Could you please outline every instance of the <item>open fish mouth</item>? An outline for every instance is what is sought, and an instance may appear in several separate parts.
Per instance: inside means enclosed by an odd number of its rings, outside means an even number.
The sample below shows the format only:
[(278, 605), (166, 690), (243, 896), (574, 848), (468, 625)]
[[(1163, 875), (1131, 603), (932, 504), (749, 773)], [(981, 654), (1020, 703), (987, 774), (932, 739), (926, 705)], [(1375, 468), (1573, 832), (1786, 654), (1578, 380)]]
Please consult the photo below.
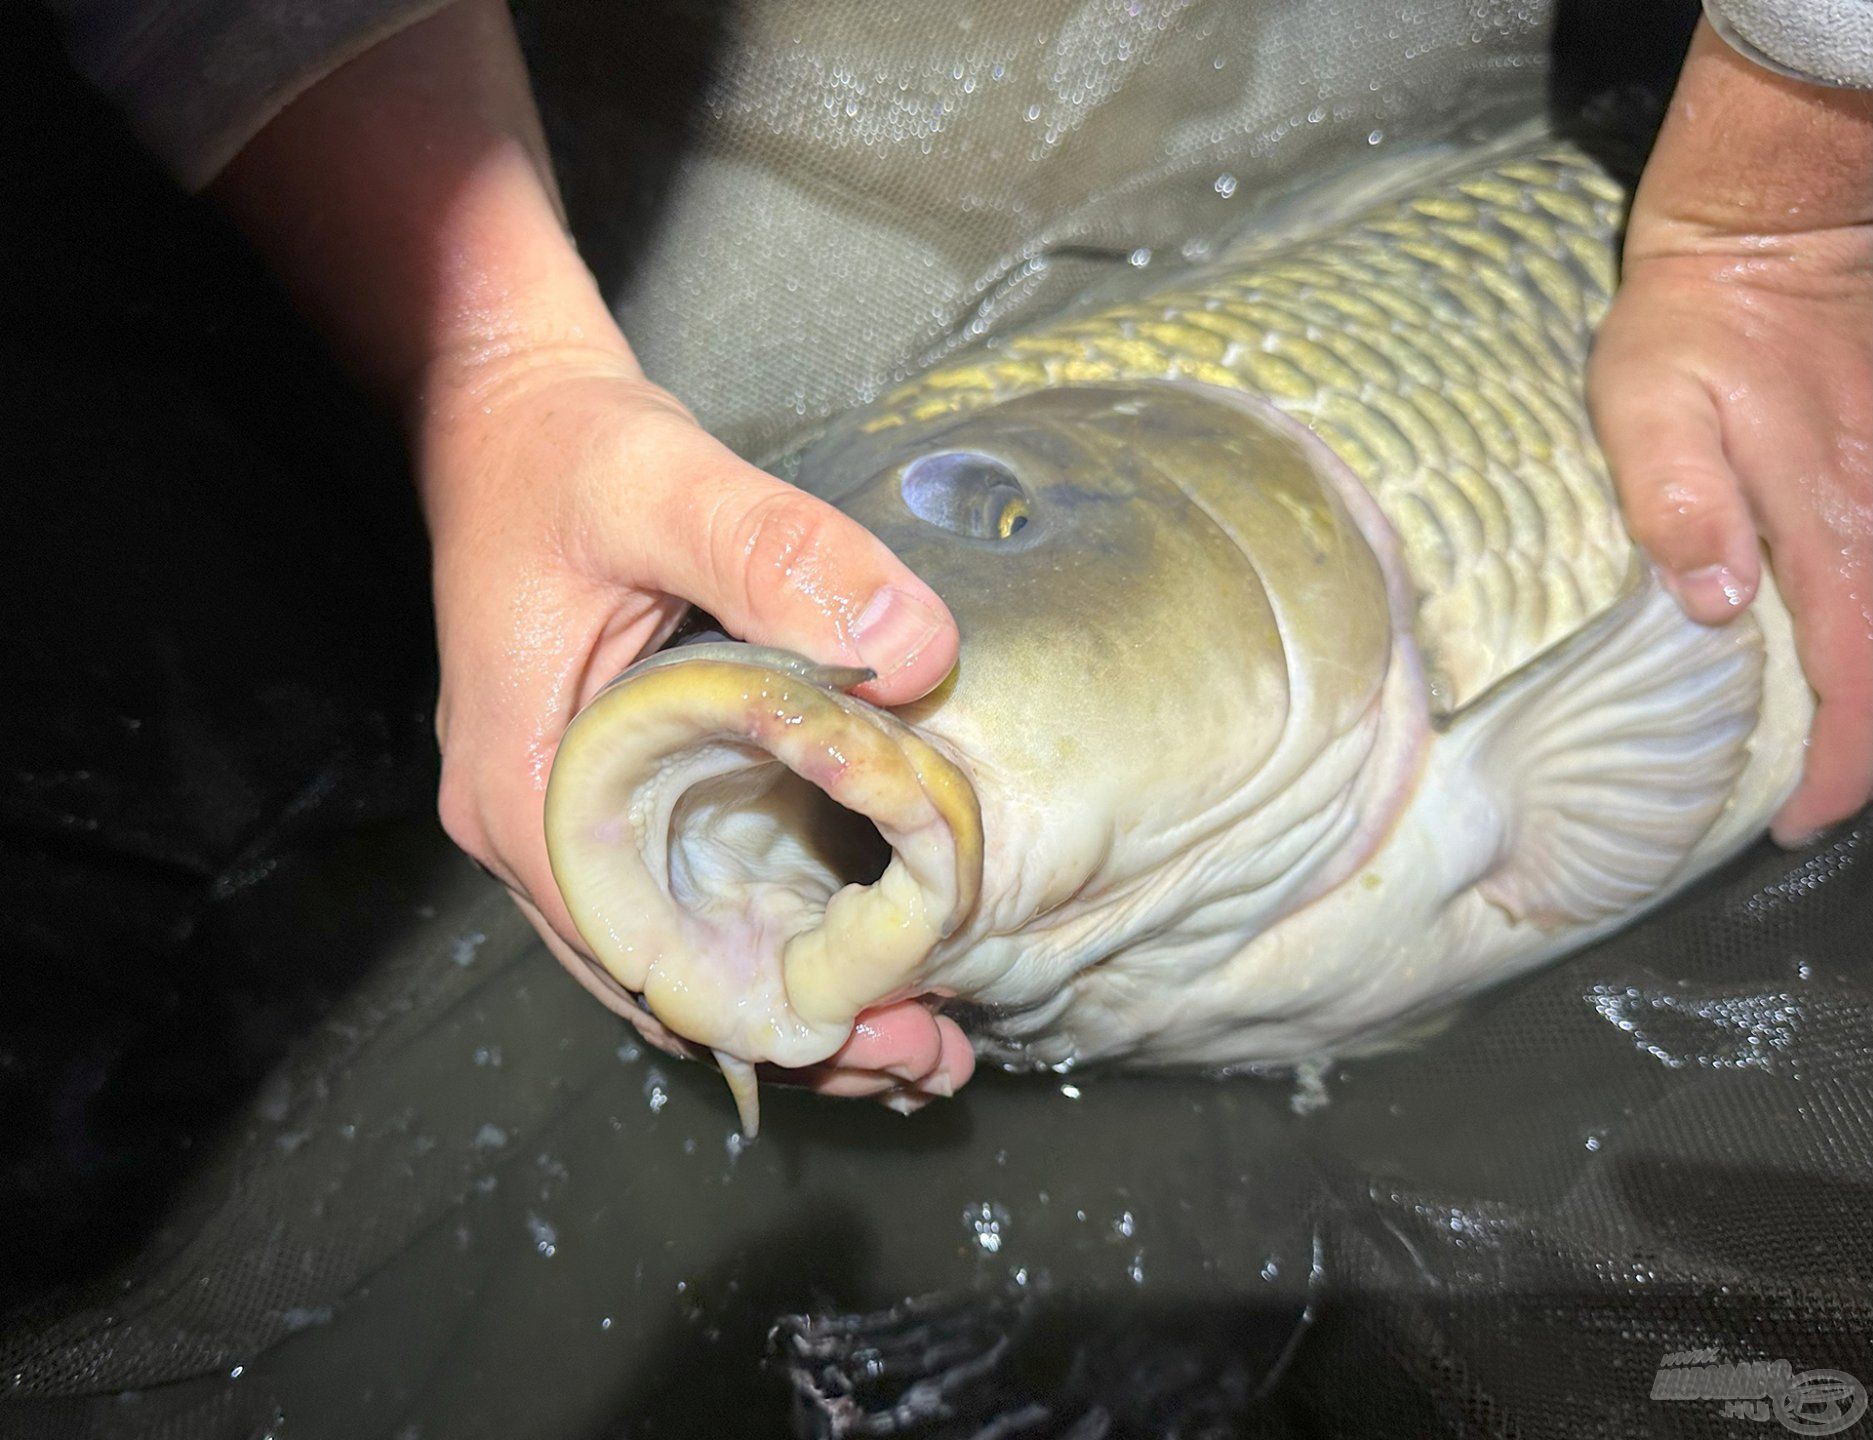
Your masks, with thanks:
[(546, 834), (554, 874), (581, 938), (602, 966), (676, 1035), (716, 1051), (733, 1081), (754, 1062), (800, 1067), (826, 1060), (846, 1042), (860, 1010), (919, 993), (932, 953), (970, 914), (980, 891), (983, 861), (981, 816), (975, 790), (958, 765), (895, 716), (844, 693), (869, 672), (817, 666), (787, 652), (722, 641), (683, 646), (636, 664), (590, 703), (570, 725), (556, 759), (546, 801)]

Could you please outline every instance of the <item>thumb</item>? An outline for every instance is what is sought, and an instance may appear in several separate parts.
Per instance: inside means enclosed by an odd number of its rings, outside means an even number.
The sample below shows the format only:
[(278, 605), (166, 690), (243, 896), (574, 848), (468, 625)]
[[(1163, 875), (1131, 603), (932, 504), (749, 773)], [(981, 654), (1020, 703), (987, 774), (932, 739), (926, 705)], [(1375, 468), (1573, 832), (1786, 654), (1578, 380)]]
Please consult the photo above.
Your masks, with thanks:
[(740, 639), (796, 651), (822, 663), (864, 666), (877, 675), (857, 692), (878, 703), (900, 704), (921, 696), (940, 682), (954, 665), (958, 644), (957, 628), (944, 603), (875, 536), (836, 508), (743, 462), (699, 428), (686, 426), (688, 433), (652, 472), (657, 478), (631, 496), (632, 517), (620, 528), (633, 555), (622, 557), (636, 583), (653, 586), (705, 609)]
[(1610, 323), (1605, 343), (1596, 348), (1589, 366), (1589, 402), (1595, 429), (1618, 493), (1629, 532), (1659, 568), (1660, 577), (1689, 618), (1711, 626), (1729, 621), (1752, 601), (1760, 582), (1761, 560), (1757, 532), (1745, 494), (1725, 451), (1720, 418), (1708, 392), (1695, 379), (1663, 367), (1660, 358)]

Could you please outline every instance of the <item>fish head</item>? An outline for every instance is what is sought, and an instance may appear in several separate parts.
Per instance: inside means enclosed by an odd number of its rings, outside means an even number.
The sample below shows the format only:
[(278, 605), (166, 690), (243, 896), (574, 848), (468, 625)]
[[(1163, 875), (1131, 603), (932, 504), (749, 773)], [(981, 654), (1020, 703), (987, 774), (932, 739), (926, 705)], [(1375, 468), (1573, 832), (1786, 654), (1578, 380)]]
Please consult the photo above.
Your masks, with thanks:
[(1394, 630), (1388, 580), (1331, 452), (1268, 406), (1200, 385), (1144, 383), (1037, 391), (933, 421), (842, 430), (805, 456), (799, 480), (869, 527), (944, 598), (961, 630), (959, 663), (930, 696), (889, 712), (846, 693), (864, 674), (828, 670), (786, 653), (728, 642), (682, 647), (639, 662), (574, 720), (548, 789), (548, 843), (569, 909), (597, 959), (677, 1034), (741, 1059), (804, 1066), (833, 1054), (865, 1008), (931, 992), (1010, 1012), (1046, 1009), (1081, 971), (1125, 951), (1147, 968), (1185, 943), (1192, 919), (1228, 890), (1261, 887), (1306, 868), (1319, 801), (1303, 778), (1374, 706)]

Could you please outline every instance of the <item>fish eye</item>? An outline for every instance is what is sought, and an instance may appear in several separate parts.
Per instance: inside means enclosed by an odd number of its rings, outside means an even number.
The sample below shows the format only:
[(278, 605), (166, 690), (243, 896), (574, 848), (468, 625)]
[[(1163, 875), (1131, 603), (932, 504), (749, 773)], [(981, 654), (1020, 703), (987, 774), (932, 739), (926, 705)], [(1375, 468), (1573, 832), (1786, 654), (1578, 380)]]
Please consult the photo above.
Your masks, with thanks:
[(953, 451), (921, 456), (903, 468), (900, 485), (906, 507), (921, 520), (953, 533), (983, 540), (1003, 541), (1012, 539), (1030, 524), (1030, 503), (1012, 469), (995, 458), (975, 452)]

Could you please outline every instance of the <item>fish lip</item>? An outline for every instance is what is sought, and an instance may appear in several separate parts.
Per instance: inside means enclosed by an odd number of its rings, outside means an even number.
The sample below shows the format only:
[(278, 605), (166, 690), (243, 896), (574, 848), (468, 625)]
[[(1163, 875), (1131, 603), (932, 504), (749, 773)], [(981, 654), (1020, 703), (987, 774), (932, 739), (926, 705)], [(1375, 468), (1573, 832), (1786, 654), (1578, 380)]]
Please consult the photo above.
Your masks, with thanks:
[[(747, 1061), (797, 1066), (819, 1063), (843, 1045), (861, 1008), (915, 993), (931, 952), (968, 920), (981, 891), (983, 856), (980, 807), (972, 780), (956, 759), (891, 713), (844, 692), (867, 674), (819, 666), (790, 653), (726, 641), (667, 650), (632, 667), (596, 696), (567, 729), (549, 781), (544, 828), (554, 873), (577, 930), (602, 970), (682, 1039)], [(700, 782), (777, 764), (874, 824), (892, 851), (884, 872), (869, 884), (836, 887), (806, 925), (786, 933), (764, 925), (751, 898), (730, 949), (749, 965), (741, 976), (716, 968), (721, 914), (736, 913), (733, 894), (703, 918), (680, 901), (670, 870), (671, 828), (679, 800)], [(713, 754), (698, 770), (682, 767)]]

